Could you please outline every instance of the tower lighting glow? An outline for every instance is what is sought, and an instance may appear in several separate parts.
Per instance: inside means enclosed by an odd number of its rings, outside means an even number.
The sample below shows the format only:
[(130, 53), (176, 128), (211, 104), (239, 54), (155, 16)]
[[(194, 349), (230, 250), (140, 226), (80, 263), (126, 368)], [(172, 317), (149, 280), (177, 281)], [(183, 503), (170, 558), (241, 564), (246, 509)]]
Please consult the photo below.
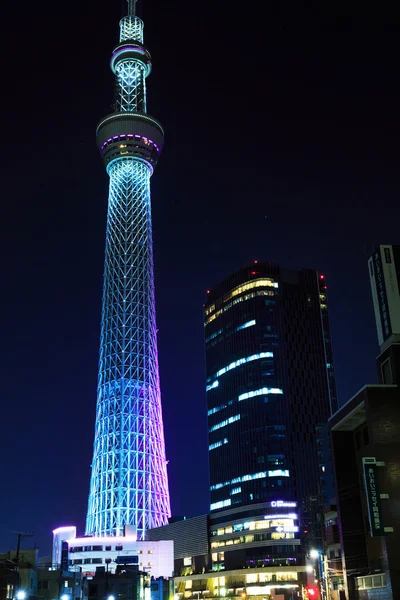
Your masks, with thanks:
[(136, 525), (137, 539), (142, 540), (147, 529), (167, 524), (170, 513), (170, 508), (160, 392), (155, 304), (150, 189), (150, 178), (156, 166), (163, 143), (163, 130), (160, 124), (146, 112), (146, 78), (151, 70), (151, 57), (143, 42), (143, 22), (135, 14), (136, 0), (128, 0), (128, 13), (120, 22), (120, 39), (112, 54), (111, 67), (116, 79), (116, 100), (113, 112), (102, 119), (97, 128), (97, 143), (110, 179), (107, 222), (97, 402), (94, 446), (86, 528), (86, 536), (124, 536), (124, 525)]

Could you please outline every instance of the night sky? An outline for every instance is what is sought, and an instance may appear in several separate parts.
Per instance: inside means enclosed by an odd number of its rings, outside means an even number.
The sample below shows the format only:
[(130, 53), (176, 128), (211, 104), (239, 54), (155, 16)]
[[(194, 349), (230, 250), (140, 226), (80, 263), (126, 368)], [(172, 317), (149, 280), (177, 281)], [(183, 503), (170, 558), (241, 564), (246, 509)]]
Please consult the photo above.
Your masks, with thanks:
[[(341, 404), (366, 383), (376, 383), (375, 360), (377, 345), (367, 266), (368, 253), (379, 243), (399, 243), (400, 147), (399, 21), (388, 15), (358, 13), (343, 15), (331, 13), (333, 3), (321, 3), (323, 13), (281, 2), (243, 3), (240, 10), (227, 0), (195, 2), (188, 0), (140, 0), (138, 13), (145, 19), (145, 41), (153, 56), (153, 72), (148, 80), (148, 109), (166, 128), (165, 148), (152, 182), (152, 193), (159, 350), (163, 408), (173, 515), (196, 515), (208, 511), (208, 477), (204, 348), (202, 309), (206, 290), (234, 270), (255, 259), (275, 261), (292, 268), (315, 268), (326, 275), (339, 398)], [(113, 79), (108, 63), (125, 3), (114, 0), (41, 2), (8, 3), (3, 6), (2, 75), (1, 238), (2, 273), (1, 318), (2, 358), (0, 433), (1, 471), (0, 518), (0, 552), (15, 544), (14, 531), (32, 530), (42, 555), (50, 552), (52, 527), (75, 523), (83, 533), (93, 442), (108, 179), (95, 144), (95, 123), (111, 110)]]

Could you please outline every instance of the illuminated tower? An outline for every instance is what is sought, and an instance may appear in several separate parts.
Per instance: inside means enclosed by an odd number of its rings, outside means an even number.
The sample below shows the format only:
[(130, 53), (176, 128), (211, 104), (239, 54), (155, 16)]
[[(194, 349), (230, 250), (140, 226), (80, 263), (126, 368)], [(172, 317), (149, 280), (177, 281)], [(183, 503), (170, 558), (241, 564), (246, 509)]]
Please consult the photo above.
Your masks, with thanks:
[(110, 179), (107, 224), (98, 386), (94, 447), (86, 527), (86, 535), (107, 536), (123, 535), (125, 525), (136, 525), (138, 539), (143, 539), (145, 530), (167, 523), (170, 511), (159, 381), (154, 287), (150, 190), (150, 178), (156, 165), (163, 143), (163, 130), (158, 121), (146, 114), (146, 79), (151, 69), (151, 57), (143, 42), (143, 22), (136, 15), (135, 0), (128, 0), (128, 13), (120, 22), (120, 39), (111, 56), (111, 68), (116, 78), (116, 94), (115, 111), (102, 119), (97, 128), (97, 142)]

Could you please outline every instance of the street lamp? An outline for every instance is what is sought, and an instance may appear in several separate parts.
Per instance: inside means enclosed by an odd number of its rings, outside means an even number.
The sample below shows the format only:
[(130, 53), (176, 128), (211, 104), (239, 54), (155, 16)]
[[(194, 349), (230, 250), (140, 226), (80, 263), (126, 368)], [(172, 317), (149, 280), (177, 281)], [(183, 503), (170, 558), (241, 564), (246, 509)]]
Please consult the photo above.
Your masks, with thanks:
[(17, 592), (16, 596), (17, 600), (25, 600), (26, 598), (26, 592), (22, 590), (21, 590)]
[(108, 600), (115, 600), (115, 596), (113, 595), (109, 595), (107, 599)]
[(306, 572), (309, 573), (313, 573), (314, 571), (314, 567), (312, 565), (308, 564), (307, 566), (306, 564)]
[(62, 596), (61, 594), (61, 599), (59, 600), (69, 600), (69, 595), (67, 594), (63, 594)]
[[(325, 583), (323, 566), (322, 562), (323, 558), (323, 553), (316, 549), (311, 549), (309, 553), (309, 558), (315, 561), (314, 581), (314, 585), (309, 589), (314, 589), (314, 594), (316, 594), (318, 587), (319, 592), (324, 599), (326, 597), (325, 592)], [(310, 591), (309, 594), (310, 597)]]

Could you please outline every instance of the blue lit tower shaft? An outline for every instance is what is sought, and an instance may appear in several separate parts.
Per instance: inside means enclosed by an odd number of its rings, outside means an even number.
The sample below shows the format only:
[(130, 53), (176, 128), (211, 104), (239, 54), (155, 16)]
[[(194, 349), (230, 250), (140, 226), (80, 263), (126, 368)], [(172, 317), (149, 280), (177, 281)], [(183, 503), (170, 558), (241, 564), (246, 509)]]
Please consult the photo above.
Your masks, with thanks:
[(115, 112), (102, 119), (97, 128), (97, 141), (110, 179), (105, 259), (98, 388), (94, 448), (86, 527), (86, 535), (106, 536), (123, 534), (124, 525), (136, 525), (139, 540), (144, 538), (144, 530), (166, 524), (170, 511), (159, 381), (154, 286), (150, 192), (150, 177), (156, 165), (163, 143), (162, 125), (146, 114), (146, 78), (151, 69), (150, 55), (143, 44), (143, 22), (135, 15), (134, 2), (130, 0), (128, 14), (120, 21), (120, 41), (112, 53), (111, 67), (116, 77), (117, 90)]

